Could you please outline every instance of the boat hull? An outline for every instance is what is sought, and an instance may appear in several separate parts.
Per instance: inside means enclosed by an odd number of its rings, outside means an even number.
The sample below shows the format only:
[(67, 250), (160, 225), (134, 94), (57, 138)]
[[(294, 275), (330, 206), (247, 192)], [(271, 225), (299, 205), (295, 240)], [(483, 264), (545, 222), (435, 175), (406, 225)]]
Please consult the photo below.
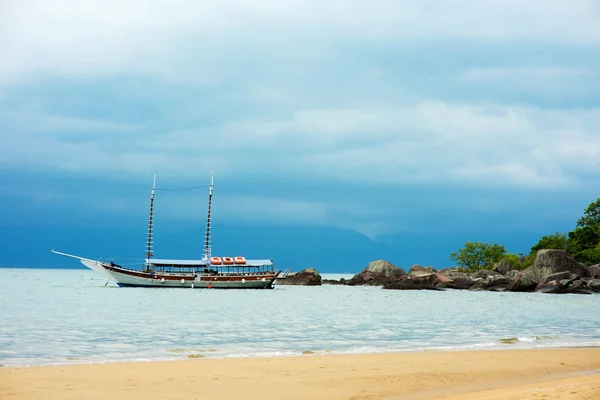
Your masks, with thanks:
[(273, 289), (273, 284), (279, 273), (248, 274), (244, 275), (223, 274), (221, 275), (210, 275), (199, 273), (189, 273), (185, 274), (169, 273), (152, 273), (125, 269), (97, 261), (82, 258), (81, 262), (87, 267), (111, 278), (121, 287), (143, 287), (166, 288), (220, 289)]

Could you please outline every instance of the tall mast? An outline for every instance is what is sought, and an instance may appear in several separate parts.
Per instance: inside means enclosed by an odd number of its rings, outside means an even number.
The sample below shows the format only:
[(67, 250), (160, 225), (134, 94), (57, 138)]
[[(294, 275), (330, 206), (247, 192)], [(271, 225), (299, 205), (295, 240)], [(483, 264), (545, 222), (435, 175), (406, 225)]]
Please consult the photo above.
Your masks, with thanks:
[(156, 174), (154, 174), (153, 184), (150, 201), (149, 223), (148, 227), (147, 246), (146, 258), (149, 259), (153, 256), (153, 209), (154, 201), (156, 186)]
[(205, 239), (205, 250), (204, 259), (211, 259), (211, 240), (210, 242), (211, 234), (211, 206), (213, 193), (214, 177), (214, 168), (211, 175), (211, 183), (209, 187), (208, 209), (206, 226)]

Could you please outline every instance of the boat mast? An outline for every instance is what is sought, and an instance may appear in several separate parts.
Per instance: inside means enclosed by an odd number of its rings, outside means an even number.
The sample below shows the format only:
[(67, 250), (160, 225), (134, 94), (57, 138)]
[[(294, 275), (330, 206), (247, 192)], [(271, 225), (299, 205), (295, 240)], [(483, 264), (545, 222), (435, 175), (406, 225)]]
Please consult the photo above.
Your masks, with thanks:
[(211, 183), (209, 187), (208, 209), (206, 226), (205, 239), (205, 250), (204, 259), (209, 260), (211, 257), (211, 246), (210, 242), (211, 234), (211, 206), (213, 193), (214, 177), (214, 168), (211, 175)]
[(153, 257), (153, 209), (154, 201), (156, 186), (156, 174), (154, 174), (153, 184), (150, 201), (149, 224), (148, 228), (147, 245), (146, 259), (147, 263), (150, 258)]

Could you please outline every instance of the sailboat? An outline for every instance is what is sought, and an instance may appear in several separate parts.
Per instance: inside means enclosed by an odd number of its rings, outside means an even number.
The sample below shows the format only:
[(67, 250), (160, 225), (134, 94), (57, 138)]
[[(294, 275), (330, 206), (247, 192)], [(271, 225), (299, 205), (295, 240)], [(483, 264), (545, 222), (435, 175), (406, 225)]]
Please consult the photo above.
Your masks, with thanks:
[(247, 259), (242, 256), (212, 256), (211, 251), (211, 211), (214, 183), (214, 170), (209, 188), (208, 209), (204, 242), (204, 254), (201, 260), (170, 259), (154, 258), (153, 243), (154, 202), (156, 190), (156, 174), (154, 178), (150, 199), (150, 208), (146, 252), (146, 256), (140, 270), (126, 268), (112, 261), (108, 262), (90, 259), (53, 250), (52, 253), (79, 260), (85, 266), (114, 280), (118, 286), (125, 287), (197, 288), (232, 289), (271, 289), (276, 279), (283, 279), (291, 269), (282, 274), (280, 270), (276, 271), (273, 261), (269, 259)]

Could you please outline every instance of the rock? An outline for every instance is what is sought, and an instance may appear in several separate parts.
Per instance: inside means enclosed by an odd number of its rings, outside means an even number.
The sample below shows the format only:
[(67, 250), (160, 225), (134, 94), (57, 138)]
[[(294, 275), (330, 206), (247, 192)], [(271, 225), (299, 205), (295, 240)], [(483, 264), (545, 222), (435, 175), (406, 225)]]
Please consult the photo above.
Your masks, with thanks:
[(547, 276), (559, 272), (568, 271), (580, 277), (589, 277), (590, 273), (584, 265), (577, 262), (567, 253), (562, 250), (540, 250), (537, 254), (533, 265), (526, 270), (534, 280), (541, 281)]
[(596, 264), (588, 267), (587, 268), (590, 274), (590, 277), (593, 278), (600, 278), (600, 265)]
[(522, 272), (517, 273), (507, 287), (507, 290), (511, 291), (520, 292), (531, 291), (535, 289), (538, 283), (538, 282), (534, 281), (530, 276), (525, 273), (525, 271), (520, 271)]
[(511, 278), (507, 276), (502, 275), (500, 276), (490, 277), (489, 281), (488, 282), (488, 286), (490, 290), (493, 288), (497, 288), (501, 287), (506, 288), (511, 281), (512, 280)]
[(477, 278), (477, 280), (469, 287), (469, 291), (480, 291), (487, 290), (489, 286), (487, 281), (482, 279), (483, 278)]
[(495, 277), (499, 277), (504, 275), (497, 272), (486, 270), (481, 270), (468, 274), (474, 279), (480, 279), (489, 280)]
[(505, 259), (503, 259), (497, 263), (492, 270), (501, 274), (505, 275), (510, 271), (511, 271), (515, 270), (515, 266), (511, 263)]
[(424, 267), (417, 264), (413, 264), (410, 268), (407, 275), (412, 276), (418, 274), (429, 273), (433, 273), (438, 272), (432, 266), (428, 266)]
[[(511, 282), (508, 286), (508, 290), (515, 291), (529, 291), (534, 290), (539, 283), (544, 283), (547, 277), (560, 272), (567, 272), (571, 275), (575, 275), (575, 279), (582, 277), (588, 277), (590, 273), (588, 269), (579, 264), (569, 255), (564, 250), (542, 250), (538, 251), (535, 259), (533, 265), (523, 271), (517, 273)], [(562, 281), (558, 279), (560, 286)]]
[(593, 290), (585, 286), (581, 280), (576, 281), (570, 286), (565, 285), (565, 283), (572, 283), (568, 280), (564, 280), (559, 282), (555, 281), (552, 281), (541, 284), (535, 291), (543, 293), (562, 294), (592, 294)]
[(378, 260), (370, 263), (365, 269), (348, 281), (347, 285), (386, 285), (406, 275), (404, 270), (384, 260)]
[(573, 281), (570, 286), (570, 288), (575, 289), (579, 289), (586, 288), (587, 284), (584, 280), (580, 279)]
[(288, 275), (286, 278), (278, 281), (276, 285), (294, 285), (313, 286), (317, 286), (322, 284), (321, 277), (317, 270), (312, 268), (308, 268), (296, 273)]
[(600, 293), (600, 279), (591, 279), (587, 284), (588, 289), (592, 290), (592, 291)]
[(452, 278), (450, 282), (442, 282), (437, 285), (437, 287), (442, 288), (447, 288), (451, 289), (464, 290), (469, 289), (474, 283), (471, 278), (465, 275), (466, 276), (457, 276)]
[(404, 276), (382, 287), (385, 289), (408, 290), (442, 290), (435, 285), (439, 284), (441, 281), (448, 282), (452, 281), (449, 278), (443, 275), (435, 273), (429, 273), (412, 276)]
[(567, 271), (563, 271), (565, 272), (560, 272), (547, 276), (542, 283), (544, 283), (552, 281), (559, 281), (565, 279), (567, 279), (571, 277), (571, 273)]
[(551, 293), (555, 292), (561, 288), (557, 280), (553, 280), (551, 281), (545, 282), (537, 286), (536, 291), (542, 293)]
[(560, 287), (565, 288), (569, 286), (573, 281), (574, 280), (568, 279), (562, 279), (558, 281)]
[(437, 287), (454, 289), (461, 290), (466, 290), (475, 283), (470, 275), (464, 272), (460, 272), (456, 267), (454, 268), (449, 268), (438, 271), (438, 273), (447, 277), (452, 281), (448, 282), (441, 282)]
[(517, 270), (512, 270), (510, 271), (509, 271), (504, 275), (511, 278), (514, 278), (519, 271)]
[(451, 274), (453, 274), (460, 273), (458, 267), (453, 267), (449, 268), (445, 268), (438, 271), (437, 272), (445, 275), (448, 276)]
[(341, 282), (341, 280), (326, 279), (322, 279), (322, 284), (333, 285), (342, 285), (345, 284)]

